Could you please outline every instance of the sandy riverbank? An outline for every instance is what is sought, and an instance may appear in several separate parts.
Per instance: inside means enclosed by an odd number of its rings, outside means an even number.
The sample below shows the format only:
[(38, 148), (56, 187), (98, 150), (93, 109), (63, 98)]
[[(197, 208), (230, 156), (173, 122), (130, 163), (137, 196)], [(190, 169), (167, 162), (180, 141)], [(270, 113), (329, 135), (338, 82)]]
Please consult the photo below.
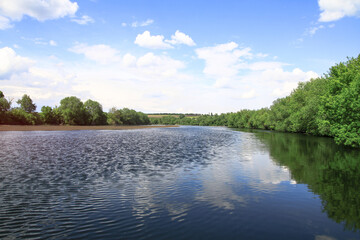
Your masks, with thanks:
[(129, 126), (108, 126), (110, 125), (102, 126), (83, 126), (51, 125), (0, 125), (0, 131), (62, 131), (83, 130), (123, 130), (138, 129), (153, 128), (157, 128), (178, 127), (174, 125), (163, 126), (153, 125)]

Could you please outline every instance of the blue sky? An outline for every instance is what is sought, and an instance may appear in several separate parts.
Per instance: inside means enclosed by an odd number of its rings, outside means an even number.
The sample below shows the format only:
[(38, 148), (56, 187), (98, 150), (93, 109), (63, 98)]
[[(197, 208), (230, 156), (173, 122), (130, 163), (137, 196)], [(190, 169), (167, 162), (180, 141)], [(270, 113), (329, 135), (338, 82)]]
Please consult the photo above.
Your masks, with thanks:
[(6, 96), (15, 100), (28, 93), (40, 109), (44, 105), (57, 106), (61, 99), (68, 96), (77, 96), (83, 100), (92, 99), (100, 102), (106, 110), (114, 106), (119, 108), (127, 107), (146, 112), (193, 112), (200, 113), (237, 111), (244, 108), (255, 109), (270, 106), (274, 99), (288, 95), (300, 82), (323, 75), (334, 64), (356, 56), (360, 53), (360, 0), (284, 0), (270, 1), (266, 0), (218, 1), (175, 1), (47, 0), (0, 0), (0, 88)]

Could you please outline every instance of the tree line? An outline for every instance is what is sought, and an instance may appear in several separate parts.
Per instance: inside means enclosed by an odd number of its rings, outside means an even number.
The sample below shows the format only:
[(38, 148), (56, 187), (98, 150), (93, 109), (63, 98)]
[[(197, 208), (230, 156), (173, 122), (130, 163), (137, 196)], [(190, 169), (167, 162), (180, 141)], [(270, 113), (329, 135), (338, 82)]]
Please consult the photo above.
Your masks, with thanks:
[(146, 125), (151, 123), (147, 115), (141, 112), (126, 108), (121, 109), (111, 108), (108, 113), (104, 112), (101, 104), (95, 101), (89, 99), (83, 103), (80, 99), (74, 96), (66, 97), (60, 101), (60, 105), (53, 108), (49, 106), (44, 106), (41, 108), (41, 112), (35, 112), (37, 106), (27, 94), (25, 94), (16, 102), (20, 107), (11, 107), (12, 103), (12, 99), (6, 99), (2, 91), (0, 91), (0, 124), (38, 125), (43, 124), (60, 125), (64, 124), (69, 125)]
[(328, 72), (321, 77), (305, 82), (301, 82), (296, 89), (295, 88), (289, 96), (275, 100), (269, 108), (264, 108), (257, 110), (250, 110), (246, 109), (236, 112), (221, 114), (209, 114), (191, 118), (191, 117), (176, 118), (171, 116), (150, 119), (152, 124), (171, 124), (190, 125), (213, 126), (225, 126), (237, 128), (244, 128), (274, 130), (278, 131), (310, 134), (318, 136), (326, 136), (333, 137), (336, 143), (354, 147), (360, 147), (360, 55), (355, 58), (348, 58), (347, 62), (342, 62), (331, 67)]

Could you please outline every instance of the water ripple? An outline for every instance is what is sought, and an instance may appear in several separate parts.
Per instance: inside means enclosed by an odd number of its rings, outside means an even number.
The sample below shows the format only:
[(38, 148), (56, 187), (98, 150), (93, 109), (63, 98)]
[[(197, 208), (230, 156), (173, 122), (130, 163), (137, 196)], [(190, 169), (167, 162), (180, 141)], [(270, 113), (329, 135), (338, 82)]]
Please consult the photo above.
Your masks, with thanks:
[[(271, 214), (263, 215), (265, 198), (283, 189), (277, 183), (290, 179), (290, 173), (273, 163), (261, 143), (250, 133), (237, 132), (224, 128), (181, 127), (175, 128), (122, 131), (25, 132), (0, 132), (0, 187), (0, 239), (166, 239), (215, 238), (222, 236), (229, 238), (253, 237), (255, 232), (259, 230), (255, 220), (263, 222), (271, 221)], [(258, 168), (262, 164), (267, 168)], [(262, 229), (265, 235), (268, 229)]]

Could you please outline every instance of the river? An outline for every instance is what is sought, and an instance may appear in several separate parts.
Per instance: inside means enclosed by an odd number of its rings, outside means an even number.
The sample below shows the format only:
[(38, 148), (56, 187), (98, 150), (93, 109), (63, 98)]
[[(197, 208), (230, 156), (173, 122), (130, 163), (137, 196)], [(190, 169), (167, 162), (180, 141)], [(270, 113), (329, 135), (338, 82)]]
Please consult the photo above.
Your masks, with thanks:
[(102, 131), (0, 132), (0, 239), (313, 239), (317, 240), (360, 239), (360, 151), (339, 147), (329, 138), (314, 137), (298, 134), (288, 134), (265, 131), (239, 131), (222, 127), (187, 127), (161, 128), (117, 131), (106, 130)]

